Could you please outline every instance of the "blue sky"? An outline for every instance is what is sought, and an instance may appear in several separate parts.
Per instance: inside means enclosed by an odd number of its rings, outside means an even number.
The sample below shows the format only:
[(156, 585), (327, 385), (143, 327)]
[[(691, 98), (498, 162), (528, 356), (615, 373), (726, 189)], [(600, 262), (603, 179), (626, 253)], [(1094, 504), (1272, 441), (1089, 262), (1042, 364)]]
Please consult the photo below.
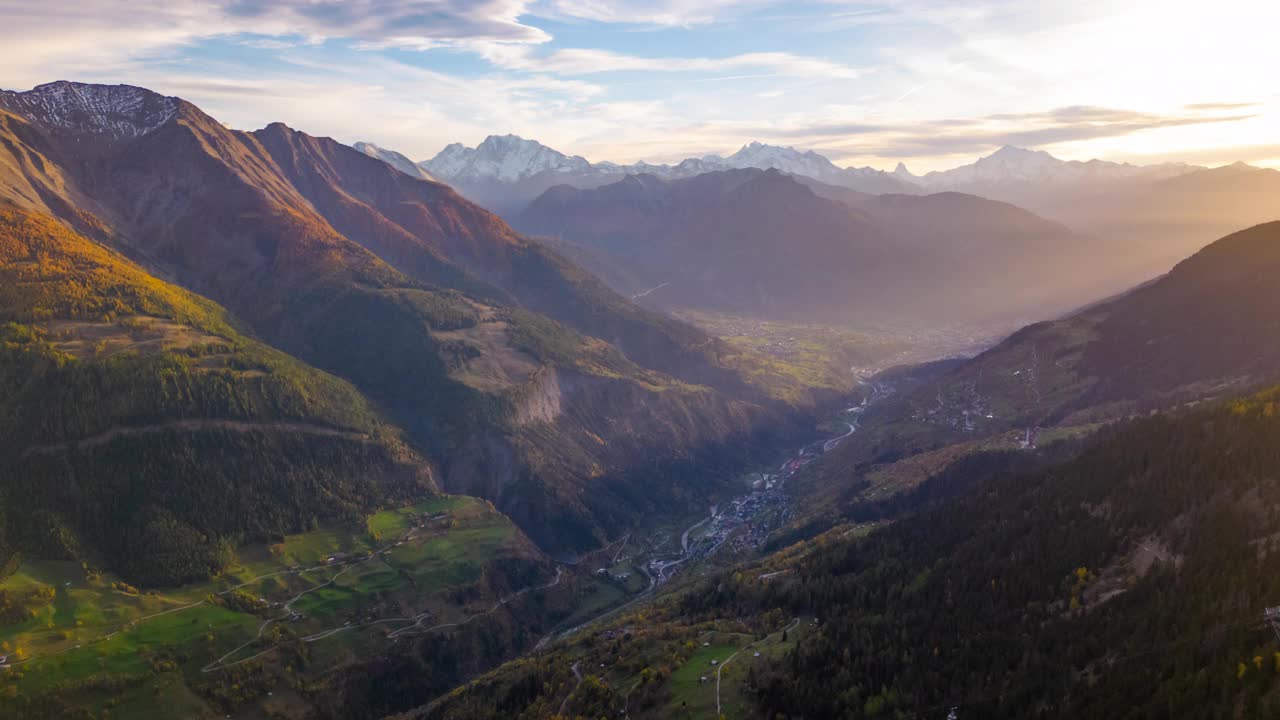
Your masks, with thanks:
[(930, 170), (961, 164), (1007, 143), (1044, 148), (1064, 158), (1280, 164), (1280, 85), (1272, 79), (1280, 54), (1270, 36), (1280, 17), (1275, 4), (1256, 0), (1079, 0), (1069, 3), (1047, 0), (899, 0), (787, 2), (764, 0), (478, 0), (277, 0), (133, 0), (56, 1), (0, 0), (7, 42), (0, 49), (0, 88), (19, 89), (58, 79), (138, 84), (189, 99), (230, 125), (250, 130), (275, 121), (348, 142), (366, 139), (424, 160), (449, 142), (475, 143), (492, 133), (516, 133), (592, 159), (669, 161), (712, 152), (727, 153), (752, 140), (816, 149), (843, 164)]

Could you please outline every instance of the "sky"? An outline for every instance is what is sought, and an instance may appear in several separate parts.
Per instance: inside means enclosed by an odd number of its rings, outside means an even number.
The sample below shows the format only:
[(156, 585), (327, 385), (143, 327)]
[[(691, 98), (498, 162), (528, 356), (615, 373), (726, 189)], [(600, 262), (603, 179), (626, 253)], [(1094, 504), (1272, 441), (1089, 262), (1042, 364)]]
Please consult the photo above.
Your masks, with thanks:
[(1261, 0), (972, 0), (905, 0), (774, 2), (770, 0), (203, 0), (0, 0), (0, 88), (22, 90), (54, 80), (134, 84), (185, 98), (234, 128), (255, 129), (274, 121), (345, 142), (370, 141), (423, 161), (454, 141), (473, 146), (489, 134), (514, 133), (593, 160), (670, 162), (711, 153), (728, 154), (750, 140), (820, 151), (840, 164), (890, 169), (901, 161), (916, 173), (964, 164), (1005, 144), (1043, 149), (1065, 159), (1099, 158), (1143, 163), (1179, 161), (1216, 165), (1239, 161), (1280, 168), (1280, 45), (1272, 37), (1280, 22), (1280, 3)]

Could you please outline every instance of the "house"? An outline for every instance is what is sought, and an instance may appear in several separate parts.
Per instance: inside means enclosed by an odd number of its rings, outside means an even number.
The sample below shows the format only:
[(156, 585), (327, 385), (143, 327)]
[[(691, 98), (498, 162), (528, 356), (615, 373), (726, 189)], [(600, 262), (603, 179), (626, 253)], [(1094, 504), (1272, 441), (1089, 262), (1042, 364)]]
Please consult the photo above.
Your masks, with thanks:
[(702, 676), (698, 679), (700, 683), (705, 683), (709, 680), (707, 676)]
[(713, 658), (710, 662), (711, 665), (714, 666), (718, 665), (718, 660), (714, 659)]
[(4, 665), (8, 663), (8, 659), (7, 655), (0, 655), (0, 665)]

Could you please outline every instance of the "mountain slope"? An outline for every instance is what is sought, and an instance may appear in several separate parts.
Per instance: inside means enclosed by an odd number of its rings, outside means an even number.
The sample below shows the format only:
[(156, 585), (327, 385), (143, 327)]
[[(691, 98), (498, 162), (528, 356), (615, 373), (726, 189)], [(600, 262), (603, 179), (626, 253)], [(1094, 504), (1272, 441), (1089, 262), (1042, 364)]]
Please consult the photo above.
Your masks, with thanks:
[[(639, 309), (612, 294), (571, 264), (513, 232), (498, 219), (439, 184), (417, 180), (353, 149), (274, 125), (252, 134), (232, 131), (181, 99), (153, 100), (175, 111), (155, 127), (148, 113), (133, 119), (146, 132), (118, 135), (92, 123), (43, 123), (40, 115), (5, 114), (10, 140), (0, 151), (4, 193), (25, 206), (44, 211), (145, 263), (152, 271), (223, 303), (267, 342), (354, 383), (440, 465), (442, 485), (454, 491), (481, 494), (514, 512), (528, 534), (550, 549), (588, 547), (647, 509), (686, 500), (677, 492), (656, 493), (644, 503), (625, 501), (628, 472), (640, 463), (672, 463), (688, 469), (714, 447), (738, 454), (765, 425), (788, 433), (782, 408), (742, 380), (738, 369), (723, 365), (715, 342), (695, 329)], [(6, 100), (9, 107), (54, 106), (64, 96), (106, 99), (123, 90), (59, 82)], [(634, 409), (625, 422), (611, 422), (614, 400)], [(531, 310), (561, 318), (586, 336)], [(717, 480), (709, 477), (697, 492), (711, 492)], [(535, 437), (559, 451), (541, 451)]]
[(1139, 288), (1066, 317), (1025, 327), (984, 353), (918, 381), (902, 383), (902, 392), (868, 411), (868, 431), (837, 450), (847, 471), (832, 470), (820, 486), (854, 488), (871, 463), (892, 462), (909, 453), (1015, 433), (1011, 446), (1034, 444), (1042, 433), (1056, 435), (1122, 417), (1255, 388), (1280, 379), (1279, 325), (1280, 295), (1271, 279), (1280, 269), (1280, 222), (1269, 222), (1222, 238), (1176, 266), (1169, 274)]
[[(668, 717), (686, 707), (732, 707), (739, 717), (1017, 717), (1064, 718), (1134, 716), (1205, 718), (1270, 717), (1280, 710), (1276, 636), (1262, 614), (1275, 603), (1280, 557), (1274, 550), (1280, 506), (1275, 388), (1241, 400), (1123, 423), (1104, 432), (1063, 462), (1059, 451), (995, 453), (974, 457), (932, 479), (926, 493), (883, 526), (850, 525), (695, 582), (681, 592), (493, 672), (411, 715), (420, 718), (601, 716)], [(968, 485), (957, 497), (934, 502), (952, 483)]]
[(416, 496), (435, 489), (430, 467), (401, 443), (354, 387), (244, 337), (224, 310), (210, 302), (148, 276), (144, 271), (50, 218), (0, 205), (0, 401), (0, 457), (5, 457), (0, 490), (4, 549), (41, 557), (108, 563), (138, 583), (169, 584), (206, 577), (219, 569), (236, 542), (297, 532), (313, 520), (366, 512), (391, 499)]
[(513, 302), (558, 320), (584, 333), (608, 340), (641, 365), (693, 382), (745, 392), (751, 392), (716, 357), (724, 352), (716, 342), (688, 326), (627, 303), (580, 270), (537, 243), (520, 236), (497, 217), (459, 197), (454, 191), (442, 185), (408, 181), (331, 140), (312, 137), (277, 124), (253, 133), (293, 185), (332, 226), (414, 279), (470, 291), (503, 302)]
[(542, 195), (515, 222), (520, 229), (565, 240), (564, 251), (624, 292), (643, 295), (646, 303), (783, 317), (812, 317), (831, 322), (907, 320), (923, 324), (951, 323), (992, 324), (1058, 311), (1124, 285), (1102, 273), (1083, 275), (1072, 270), (1090, 265), (1098, 247), (1092, 241), (1012, 206), (960, 194), (927, 196), (869, 195), (774, 171), (738, 170), (670, 181), (642, 175), (589, 191), (560, 186)]

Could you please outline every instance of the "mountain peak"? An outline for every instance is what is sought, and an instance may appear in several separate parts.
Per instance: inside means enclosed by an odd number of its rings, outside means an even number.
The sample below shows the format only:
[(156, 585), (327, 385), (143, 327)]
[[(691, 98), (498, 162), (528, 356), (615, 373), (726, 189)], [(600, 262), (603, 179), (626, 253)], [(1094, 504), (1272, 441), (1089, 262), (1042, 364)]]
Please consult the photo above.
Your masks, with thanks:
[(1057, 161), (1058, 160), (1046, 151), (1029, 149), (1007, 144), (1002, 146), (993, 153), (979, 160), (999, 159), (1006, 161), (1032, 159)]
[(374, 143), (360, 141), (355, 143), (351, 146), (363, 154), (375, 159), (379, 160), (412, 177), (432, 181), (436, 180), (428, 171), (413, 162), (406, 156), (398, 152), (384, 148)]
[(177, 114), (182, 101), (175, 97), (167, 97), (143, 88), (127, 85), (104, 85), (62, 81), (41, 84), (26, 92), (0, 91), (0, 106), (47, 127), (120, 139), (142, 136), (162, 126)]
[(448, 146), (430, 160), (420, 163), (420, 167), (436, 176), (466, 182), (497, 180), (507, 182), (518, 181), (543, 172), (569, 172), (590, 170), (591, 164), (580, 156), (570, 157), (538, 142), (512, 134), (487, 136), (476, 148), (469, 148), (457, 143)]
[(828, 158), (812, 151), (801, 151), (789, 146), (784, 147), (752, 141), (724, 160), (725, 165), (733, 168), (756, 167), (764, 169), (774, 168), (789, 173), (807, 175), (817, 177), (839, 170)]

